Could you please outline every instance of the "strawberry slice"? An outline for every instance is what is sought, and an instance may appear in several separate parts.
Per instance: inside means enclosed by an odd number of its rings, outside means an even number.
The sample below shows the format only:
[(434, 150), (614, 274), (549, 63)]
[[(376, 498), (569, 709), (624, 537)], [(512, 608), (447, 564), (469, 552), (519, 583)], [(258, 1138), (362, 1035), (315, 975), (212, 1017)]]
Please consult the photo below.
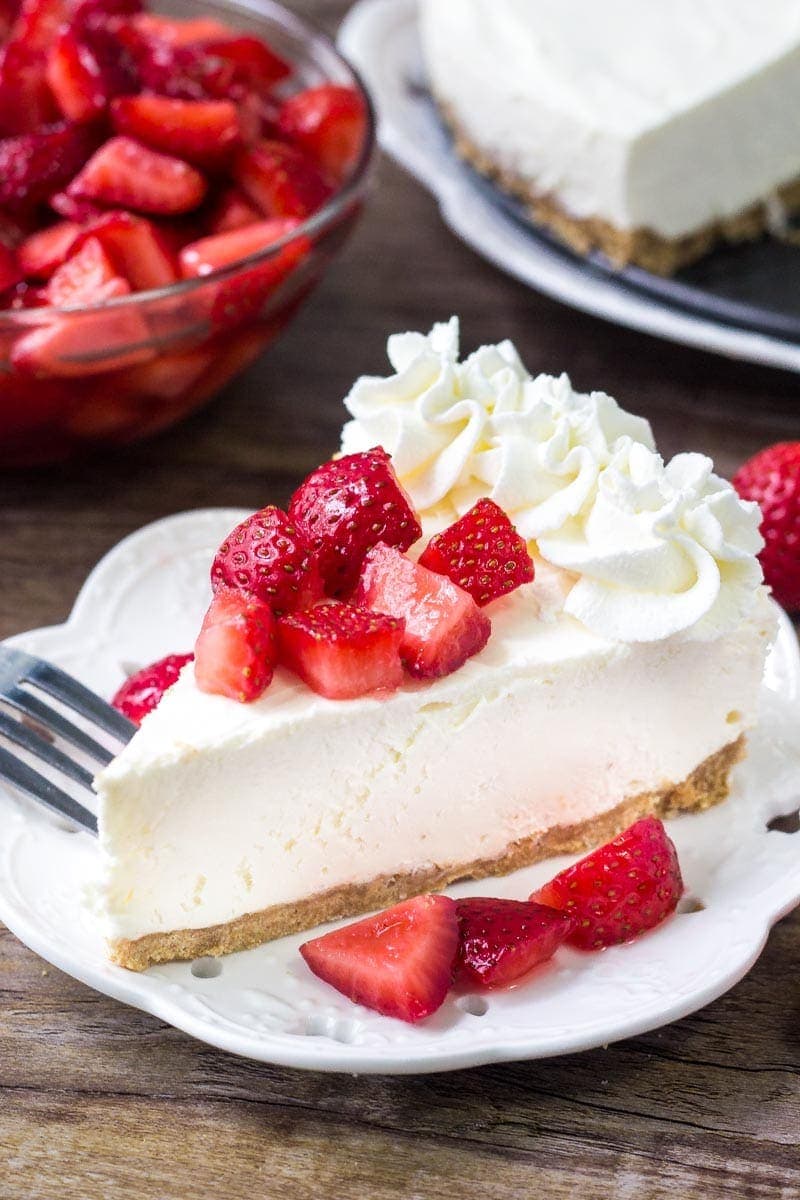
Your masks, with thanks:
[(209, 229), (211, 236), (235, 231), (257, 223), (262, 220), (262, 215), (248, 200), (241, 191), (234, 187), (230, 187), (219, 196), (209, 219)]
[(392, 691), (401, 685), (403, 674), (400, 653), (404, 624), (401, 620), (335, 601), (328, 601), (308, 611), (289, 614), (280, 620), (278, 629), (280, 661), (301, 678), (317, 693), (331, 699), (347, 700), (377, 691)]
[(69, 195), (65, 192), (57, 192), (50, 196), (48, 202), (51, 209), (65, 219), (79, 225), (87, 224), (105, 214), (107, 210), (86, 200), (78, 199)]
[(434, 1013), (442, 1004), (449, 989), (458, 942), (458, 926), (455, 903), (449, 898), (441, 895), (424, 895), (408, 900), (379, 913), (305, 943), (299, 950), (313, 973), (353, 1001), (388, 1016), (415, 1023)]
[(346, 177), (358, 161), (366, 136), (367, 120), (366, 106), (361, 95), (351, 88), (328, 83), (299, 92), (285, 101), (280, 111), (278, 125), (281, 134), (304, 150), (332, 177), (340, 180)]
[(15, 135), (35, 132), (58, 118), (58, 109), (46, 80), (46, 59), (43, 53), (18, 39), (13, 39), (0, 49), (0, 135)]
[(502, 509), (488, 498), (482, 498), (461, 518), (443, 532), (433, 536), (419, 559), (421, 565), (448, 577), (466, 591), (482, 606), (534, 579), (534, 565), (525, 542)]
[(89, 160), (67, 189), (70, 196), (110, 206), (128, 208), (141, 212), (168, 215), (184, 213), (196, 208), (204, 198), (207, 187), (204, 177), (192, 166), (178, 158), (156, 152), (129, 138), (120, 136), (111, 138)]
[(350, 455), (325, 463), (309, 475), (292, 496), (289, 507), (290, 516), (311, 542), (319, 559), (328, 594), (332, 596), (348, 596), (356, 583), (367, 551), (380, 542), (406, 551), (421, 535), (421, 526), (411, 503), (396, 477), (388, 454), (379, 447), (369, 451)]
[(68, 0), (23, 0), (19, 14), (12, 30), (12, 37), (23, 42), (32, 49), (38, 51), (45, 51), (49, 49), (62, 26), (68, 21), (70, 14)]
[(202, 43), (177, 44), (146, 34), (131, 21), (120, 25), (116, 32), (119, 41), (132, 62), (141, 89), (158, 95), (187, 100), (204, 100), (212, 98), (230, 98), (235, 82), (235, 67), (218, 56), (209, 54)]
[(25, 134), (0, 141), (0, 207), (5, 207), (14, 212), (33, 208), (47, 199), (49, 195), (68, 181), (80, 168), (96, 144), (94, 134), (79, 124), (61, 123), (36, 133)]
[(131, 24), (148, 38), (156, 38), (176, 46), (182, 46), (213, 39), (223, 40), (233, 36), (230, 27), (210, 17), (202, 17), (185, 20), (178, 20), (154, 13), (142, 13), (135, 16)]
[(235, 35), (229, 30), (226, 37), (203, 38), (202, 47), (206, 54), (220, 58), (233, 68), (236, 82), (268, 93), (276, 83), (288, 77), (292, 71), (290, 64), (275, 52), (263, 39), (245, 35)]
[(142, 94), (143, 95), (118, 97), (111, 105), (111, 117), (115, 132), (133, 138), (152, 148), (204, 167), (217, 167), (227, 159), (241, 140), (237, 107), (230, 100), (197, 101)]
[(113, 211), (104, 214), (91, 222), (76, 246), (80, 247), (84, 240), (92, 239), (98, 241), (116, 268), (116, 273), (126, 277), (135, 290), (146, 290), (168, 286), (178, 279), (177, 260), (169, 245), (167, 238), (150, 220), (122, 211)]
[(0, 241), (0, 292), (4, 292), (16, 286), (24, 277), (24, 273), (17, 255)]
[(683, 884), (676, 850), (661, 821), (651, 816), (637, 821), (621, 834), (563, 871), (531, 896), (530, 900), (562, 910), (576, 920), (568, 941), (583, 950), (595, 950), (630, 940), (657, 925), (673, 912), (683, 892)]
[(77, 239), (81, 232), (81, 227), (75, 222), (62, 221), (32, 234), (22, 242), (18, 250), (19, 261), (25, 275), (38, 279), (49, 279), (55, 270), (63, 264), (74, 247)]
[(459, 924), (459, 947), (456, 965), (456, 981), (467, 986), (506, 987), (518, 981), (536, 966), (550, 959), (572, 930), (574, 920), (566, 914), (543, 904), (496, 898), (472, 897), (457, 901), (457, 913)]
[(323, 582), (310, 546), (303, 533), (293, 525), (286, 513), (274, 506), (268, 506), (250, 516), (234, 528), (219, 548), (211, 567), (211, 582), (215, 591), (225, 588), (237, 589), (266, 603), (278, 614), (311, 607), (324, 596)]
[(78, 250), (69, 257), (52, 275), (47, 290), (49, 302), (58, 307), (93, 303), (98, 292), (108, 283), (118, 277), (117, 271), (97, 238), (89, 237)]
[(307, 217), (323, 206), (332, 193), (332, 187), (309, 157), (298, 148), (273, 140), (262, 140), (250, 149), (241, 150), (235, 159), (233, 171), (234, 179), (250, 199), (266, 216)]
[(171, 654), (157, 661), (131, 675), (115, 694), (111, 702), (113, 706), (138, 725), (144, 717), (157, 706), (167, 689), (175, 683), (183, 667), (194, 658), (192, 654)]
[(112, 95), (111, 87), (89, 45), (77, 36), (73, 28), (67, 27), (59, 34), (49, 54), (46, 77), (49, 85), (64, 117), (75, 122), (88, 121), (103, 113)]
[(404, 619), (406, 625), (400, 654), (409, 673), (418, 678), (440, 677), (454, 672), (486, 645), (491, 632), (491, 622), (470, 596), (450, 580), (421, 566), (390, 546), (380, 543), (367, 553), (355, 597), (355, 604)]
[(204, 620), (195, 648), (195, 676), (198, 688), (203, 691), (224, 696), (243, 703), (254, 701), (263, 693), (271, 681), (276, 660), (276, 623), (270, 607), (257, 599), (234, 589), (222, 588), (214, 597)]

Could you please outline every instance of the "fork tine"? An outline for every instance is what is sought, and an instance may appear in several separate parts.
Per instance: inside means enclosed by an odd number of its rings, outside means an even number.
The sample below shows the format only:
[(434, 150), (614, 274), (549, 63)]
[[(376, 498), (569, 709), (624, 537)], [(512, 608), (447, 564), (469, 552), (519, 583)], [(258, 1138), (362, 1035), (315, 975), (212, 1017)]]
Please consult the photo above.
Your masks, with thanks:
[(6, 701), (16, 709), (31, 717), (45, 727), (104, 765), (110, 763), (115, 756), (113, 752), (99, 744), (83, 730), (68, 720), (55, 710), (22, 688), (13, 685), (1, 698)]
[(48, 765), (91, 790), (92, 776), (90, 772), (63, 753), (21, 722), (11, 717), (0, 709), (0, 734), (37, 757)]
[(23, 678), (83, 716), (92, 719), (100, 728), (127, 743), (136, 731), (136, 726), (118, 711), (68, 674), (48, 662), (33, 659), (34, 666), (25, 671)]
[(0, 746), (0, 776), (32, 798), (43, 804), (56, 814), (65, 818), (80, 829), (87, 830), (93, 834), (97, 834), (97, 822), (94, 814), (50, 781)]

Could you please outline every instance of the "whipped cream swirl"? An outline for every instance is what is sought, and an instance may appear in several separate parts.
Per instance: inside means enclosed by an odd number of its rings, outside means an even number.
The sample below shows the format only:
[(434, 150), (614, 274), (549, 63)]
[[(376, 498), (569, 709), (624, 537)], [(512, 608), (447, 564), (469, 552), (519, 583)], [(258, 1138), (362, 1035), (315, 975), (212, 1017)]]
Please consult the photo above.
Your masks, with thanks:
[(730, 485), (713, 473), (711, 460), (699, 454), (681, 454), (665, 465), (656, 452), (649, 423), (624, 411), (608, 394), (574, 392), (567, 375), (531, 377), (510, 341), (483, 347), (459, 362), (459, 324), (456, 317), (427, 334), (407, 333), (389, 338), (388, 355), (395, 373), (388, 378), (365, 377), (357, 381), (344, 402), (352, 418), (343, 428), (342, 451), (348, 454), (380, 444), (392, 454), (395, 469), (421, 515), (427, 535), (467, 511), (480, 496), (489, 496), (502, 506), (538, 555), (574, 577), (563, 609), (598, 635), (627, 642), (660, 640), (681, 633), (704, 639), (733, 628), (752, 609), (762, 574), (755, 556), (761, 548), (758, 506), (741, 501)]

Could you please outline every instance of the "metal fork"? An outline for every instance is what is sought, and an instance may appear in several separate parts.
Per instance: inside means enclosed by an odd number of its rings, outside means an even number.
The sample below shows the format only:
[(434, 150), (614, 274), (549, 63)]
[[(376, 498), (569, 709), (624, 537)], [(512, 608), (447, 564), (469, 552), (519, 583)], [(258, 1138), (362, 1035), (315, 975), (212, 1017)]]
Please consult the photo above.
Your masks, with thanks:
[(45, 661), (8, 646), (0, 645), (0, 777), (78, 828), (97, 834), (96, 816), (56, 783), (6, 747), (4, 741), (23, 750), (45, 768), (92, 791), (93, 773), (53, 744), (61, 741), (78, 750), (99, 768), (108, 764), (116, 753), (43, 699), (41, 693), (76, 713), (93, 731), (102, 730), (124, 746), (133, 735), (137, 727), (110, 705), (65, 672)]

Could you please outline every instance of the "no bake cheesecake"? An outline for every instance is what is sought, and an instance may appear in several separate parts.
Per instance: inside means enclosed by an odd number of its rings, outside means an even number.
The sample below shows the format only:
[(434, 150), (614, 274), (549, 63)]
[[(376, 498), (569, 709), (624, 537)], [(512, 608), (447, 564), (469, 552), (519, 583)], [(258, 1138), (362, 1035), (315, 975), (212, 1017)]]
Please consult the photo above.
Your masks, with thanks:
[[(478, 597), (472, 642), (459, 659), (431, 670), (405, 648), (402, 668), (382, 690), (334, 700), (312, 670), (302, 677), (295, 657), (278, 657), (271, 684), (251, 703), (209, 692), (201, 649), (122, 753), (98, 778), (100, 840), (105, 866), (103, 905), (114, 960), (135, 970), (163, 960), (232, 951), (469, 877), (505, 873), (552, 854), (576, 851), (603, 841), (640, 815), (700, 809), (722, 800), (751, 726), (775, 619), (758, 566), (758, 508), (740, 500), (703, 455), (683, 454), (665, 465), (656, 452), (649, 426), (602, 393), (578, 394), (566, 377), (530, 376), (509, 343), (485, 347), (461, 362), (456, 321), (390, 339), (391, 376), (359, 379), (348, 397), (342, 464), (384, 446), (423, 531), (416, 544), (370, 549), (349, 604), (396, 624), (372, 635), (396, 637), (405, 601), (373, 585), (382, 559), (472, 599), (437, 571), (430, 542), (490, 500), (508, 515), (532, 568), (502, 595)], [(278, 617), (277, 628), (319, 626), (316, 566), (304, 567), (301, 612)], [(246, 544), (231, 538), (226, 561)]]

